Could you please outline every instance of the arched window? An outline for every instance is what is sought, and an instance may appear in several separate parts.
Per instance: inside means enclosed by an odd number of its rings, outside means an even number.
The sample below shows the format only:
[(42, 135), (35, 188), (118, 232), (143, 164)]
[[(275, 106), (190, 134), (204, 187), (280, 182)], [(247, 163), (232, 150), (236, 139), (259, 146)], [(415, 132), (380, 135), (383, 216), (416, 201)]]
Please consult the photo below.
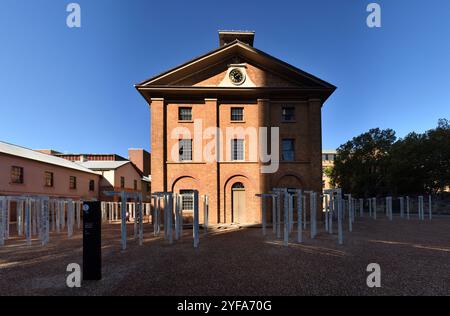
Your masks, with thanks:
[(243, 189), (245, 188), (243, 184), (240, 182), (236, 182), (238, 183), (233, 184), (232, 189)]

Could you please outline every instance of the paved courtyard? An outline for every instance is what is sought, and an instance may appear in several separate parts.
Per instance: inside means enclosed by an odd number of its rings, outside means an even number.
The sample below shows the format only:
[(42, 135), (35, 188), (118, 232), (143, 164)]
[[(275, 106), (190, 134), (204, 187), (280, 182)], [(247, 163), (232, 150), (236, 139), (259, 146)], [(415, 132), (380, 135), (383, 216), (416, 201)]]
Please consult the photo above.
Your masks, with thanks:
[[(96, 282), (84, 282), (81, 288), (70, 289), (66, 285), (66, 266), (71, 263), (82, 263), (82, 234), (78, 231), (70, 241), (64, 234), (51, 234), (50, 245), (41, 248), (36, 240), (33, 246), (27, 247), (23, 239), (8, 240), (5, 246), (0, 248), (0, 295), (221, 295), (450, 295), (450, 217), (437, 217), (432, 222), (394, 218), (393, 223), (386, 220), (357, 219), (353, 234), (345, 233), (345, 245), (337, 246), (337, 235), (330, 236), (320, 229), (316, 241), (306, 238), (309, 232), (305, 232), (305, 244), (296, 244), (293, 236), (289, 247), (283, 247), (280, 241), (276, 240), (270, 230), (268, 236), (264, 238), (259, 228), (240, 228), (234, 227), (216, 228), (206, 235), (201, 234), (200, 249), (194, 250), (192, 246), (192, 231), (185, 229), (183, 241), (170, 245), (161, 239), (152, 237), (151, 225), (145, 224), (145, 244), (141, 247), (131, 238), (132, 224), (128, 228), (129, 233), (128, 248), (124, 253), (120, 249), (120, 225), (112, 224), (103, 226), (103, 280)], [(369, 263), (378, 263), (381, 267), (382, 288), (376, 289), (366, 287), (366, 268)]]

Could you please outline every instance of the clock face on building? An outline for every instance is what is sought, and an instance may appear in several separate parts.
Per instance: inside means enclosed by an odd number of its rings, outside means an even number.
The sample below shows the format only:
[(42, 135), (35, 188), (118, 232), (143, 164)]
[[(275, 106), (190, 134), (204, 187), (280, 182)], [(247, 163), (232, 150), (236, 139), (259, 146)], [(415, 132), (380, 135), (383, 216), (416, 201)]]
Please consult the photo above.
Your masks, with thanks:
[(233, 84), (238, 85), (242, 84), (245, 80), (245, 76), (243, 72), (239, 69), (235, 68), (236, 69), (231, 70), (229, 74), (230, 79)]

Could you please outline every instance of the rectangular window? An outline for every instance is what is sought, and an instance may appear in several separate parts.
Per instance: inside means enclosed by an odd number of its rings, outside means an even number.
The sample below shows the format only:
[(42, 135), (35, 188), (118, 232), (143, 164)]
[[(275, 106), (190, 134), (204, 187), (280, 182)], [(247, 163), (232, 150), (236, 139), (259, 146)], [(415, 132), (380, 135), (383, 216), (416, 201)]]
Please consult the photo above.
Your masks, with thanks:
[(90, 180), (89, 183), (89, 191), (95, 191), (95, 182), (94, 180)]
[(54, 174), (51, 172), (45, 172), (45, 176), (44, 179), (45, 183), (45, 187), (53, 187), (54, 185)]
[(136, 191), (138, 189), (137, 180), (134, 180), (134, 190)]
[(180, 190), (180, 194), (182, 198), (182, 210), (186, 210), (191, 211), (194, 209), (194, 194), (192, 190)]
[(295, 119), (295, 108), (293, 107), (283, 107), (282, 110), (282, 121), (287, 122), (296, 120)]
[(122, 177), (120, 179), (120, 188), (125, 188), (125, 179), (126, 178)]
[(192, 108), (188, 107), (180, 107), (179, 109), (178, 116), (180, 121), (192, 121)]
[(23, 184), (24, 182), (24, 171), (23, 167), (13, 166), (12, 165), (11, 172), (11, 183), (16, 184)]
[(77, 188), (77, 178), (74, 176), (70, 176), (70, 181), (69, 188), (73, 190)]
[(243, 161), (244, 159), (244, 140), (242, 139), (233, 139), (231, 143), (231, 157), (233, 161)]
[(244, 121), (244, 109), (242, 108), (231, 108), (231, 121)]
[(282, 161), (293, 161), (295, 160), (294, 145), (294, 139), (283, 139), (282, 142)]
[(179, 161), (192, 161), (192, 140), (190, 139), (180, 139), (179, 142)]

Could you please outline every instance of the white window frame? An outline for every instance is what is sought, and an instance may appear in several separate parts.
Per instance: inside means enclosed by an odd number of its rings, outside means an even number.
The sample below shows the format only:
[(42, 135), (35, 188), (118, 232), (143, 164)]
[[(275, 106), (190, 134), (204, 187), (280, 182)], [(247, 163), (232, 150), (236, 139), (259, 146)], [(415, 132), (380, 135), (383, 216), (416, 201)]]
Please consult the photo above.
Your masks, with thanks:
[[(245, 160), (245, 152), (246, 144), (245, 139), (234, 138), (236, 139), (231, 139), (231, 145), (230, 143), (231, 149), (231, 161), (238, 162), (246, 161)], [(234, 159), (234, 148), (233, 143), (235, 140), (242, 141), (242, 159)]]
[[(178, 158), (180, 162), (188, 162), (192, 161), (193, 157), (193, 140), (191, 139), (179, 139), (178, 144), (179, 156)], [(184, 148), (183, 150), (183, 154), (180, 154), (181, 147), (181, 143), (186, 141), (190, 141), (190, 159), (182, 159), (182, 157), (184, 154)]]

